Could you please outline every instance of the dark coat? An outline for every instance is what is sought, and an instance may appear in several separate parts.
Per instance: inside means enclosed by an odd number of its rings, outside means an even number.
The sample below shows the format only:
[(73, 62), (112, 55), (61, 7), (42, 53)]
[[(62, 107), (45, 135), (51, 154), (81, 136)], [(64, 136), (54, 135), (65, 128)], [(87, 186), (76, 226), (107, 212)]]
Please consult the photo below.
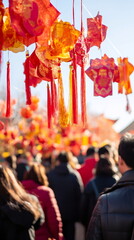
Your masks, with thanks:
[(80, 204), (81, 195), (83, 187), (82, 179), (77, 171), (73, 170), (71, 166), (70, 165), (65, 163), (62, 163), (58, 166), (57, 166), (52, 170), (48, 173), (49, 186), (52, 188), (55, 194), (57, 200), (61, 215), (63, 221), (67, 221), (76, 222), (78, 219), (78, 215)]
[(103, 194), (99, 197), (98, 201), (94, 210), (93, 213), (92, 217), (89, 224), (87, 233), (86, 240), (121, 240), (131, 240), (132, 232), (134, 225), (134, 170), (130, 170), (130, 171), (125, 172), (119, 181)]
[(41, 219), (38, 219), (38, 221), (35, 221), (33, 214), (27, 210), (21, 205), (18, 205), (14, 203), (7, 203), (9, 204), (1, 205), (0, 206), (0, 235), (2, 240), (34, 240), (35, 238), (35, 228), (39, 228), (42, 220), (43, 223), (44, 219), (44, 214), (43, 214)]
[(48, 240), (48, 238), (53, 238), (57, 240), (61, 240), (62, 238), (62, 223), (60, 214), (58, 206), (53, 192), (51, 188), (44, 186), (42, 186), (36, 183), (32, 180), (26, 180), (22, 182), (22, 183), (24, 187), (28, 192), (33, 194), (37, 196), (40, 202), (45, 215), (45, 221), (43, 225), (36, 231), (36, 240)]
[[(116, 180), (113, 176), (101, 175), (103, 176), (98, 176), (93, 179), (94, 180), (89, 181), (85, 188), (83, 193), (82, 196), (81, 204), (80, 209), (80, 219), (84, 226), (87, 228), (88, 224), (92, 214), (93, 210), (95, 206), (100, 193), (104, 191), (104, 189), (111, 187), (114, 183), (115, 185)], [(93, 183), (95, 184), (96, 188), (96, 193), (94, 188), (94, 186), (93, 188)]]

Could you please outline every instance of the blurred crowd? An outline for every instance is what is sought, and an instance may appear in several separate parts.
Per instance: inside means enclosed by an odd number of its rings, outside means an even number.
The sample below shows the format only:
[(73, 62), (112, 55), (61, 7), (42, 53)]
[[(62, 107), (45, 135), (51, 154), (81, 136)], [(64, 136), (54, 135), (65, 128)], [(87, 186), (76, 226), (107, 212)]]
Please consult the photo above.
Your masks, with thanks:
[(52, 151), (50, 155), (45, 158), (28, 154), (23, 152), (12, 156), (1, 157), (0, 161), (2, 168), (11, 170), (16, 179), (16, 181), (20, 183), (22, 188), (28, 193), (37, 197), (45, 215), (45, 220), (40, 227), (35, 230), (35, 239), (38, 240), (52, 239), (61, 240), (80, 240), (85, 239), (87, 228), (99, 195), (107, 188), (111, 187), (120, 178), (120, 174), (118, 170), (117, 150), (111, 143), (107, 143), (98, 148), (90, 145), (89, 145), (84, 154), (81, 150), (78, 156), (72, 152), (66, 151)]

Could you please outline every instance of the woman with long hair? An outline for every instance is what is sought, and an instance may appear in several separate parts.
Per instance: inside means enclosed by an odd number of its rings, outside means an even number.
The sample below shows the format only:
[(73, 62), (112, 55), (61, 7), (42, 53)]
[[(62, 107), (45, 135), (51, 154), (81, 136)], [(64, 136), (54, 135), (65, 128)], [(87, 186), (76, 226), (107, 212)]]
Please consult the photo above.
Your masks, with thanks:
[(45, 167), (40, 163), (33, 163), (30, 167), (29, 171), (25, 174), (25, 179), (22, 183), (25, 189), (31, 193), (37, 196), (41, 204), (44, 211), (45, 217), (45, 222), (41, 227), (40, 229), (36, 231), (36, 240), (45, 240), (52, 239), (61, 240), (63, 239), (62, 228), (62, 224), (61, 217), (57, 203), (54, 193), (52, 189), (48, 187), (48, 182), (47, 177), (45, 171)]
[(94, 175), (95, 175), (93, 179), (89, 181), (85, 187), (82, 197), (81, 203), (80, 214), (80, 219), (83, 224), (87, 230), (87, 228), (89, 222), (94, 208), (100, 193), (102, 193), (105, 189), (110, 187), (114, 184), (116, 183), (116, 175), (114, 171), (114, 167), (111, 162), (108, 158), (101, 157), (98, 161), (95, 168)]
[(0, 236), (1, 234), (3, 240), (34, 240), (35, 238), (35, 229), (39, 228), (40, 226), (44, 221), (44, 214), (37, 198), (27, 193), (22, 186), (17, 180), (11, 169), (7, 167), (4, 167), (0, 165)]

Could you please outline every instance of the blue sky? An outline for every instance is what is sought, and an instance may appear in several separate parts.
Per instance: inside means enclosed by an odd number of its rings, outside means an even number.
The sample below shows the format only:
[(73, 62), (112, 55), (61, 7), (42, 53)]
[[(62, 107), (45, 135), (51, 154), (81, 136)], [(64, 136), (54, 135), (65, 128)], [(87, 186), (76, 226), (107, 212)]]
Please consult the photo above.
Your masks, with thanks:
[[(115, 60), (119, 57), (128, 57), (129, 61), (134, 65), (134, 1), (132, 0), (83, 0), (83, 17), (84, 27), (86, 30), (86, 19), (92, 16), (97, 16), (98, 10), (103, 17), (103, 23), (108, 27), (107, 36), (105, 40), (101, 46), (101, 51), (96, 47), (92, 47), (89, 53), (90, 59), (100, 58), (105, 52), (109, 57), (113, 57)], [(87, 105), (88, 114), (95, 113), (99, 114), (104, 113), (105, 117), (113, 119), (119, 119), (116, 130), (120, 130), (122, 128), (134, 118), (134, 94), (127, 95), (128, 96), (132, 110), (132, 114), (128, 114), (125, 110), (126, 104), (126, 100), (125, 96), (117, 93), (117, 85), (118, 84), (114, 83), (113, 88), (113, 96), (105, 97), (107, 98), (95, 97), (93, 95), (93, 83), (87, 76), (86, 81)], [(17, 96), (24, 96), (24, 86), (23, 63), (25, 59), (25, 52), (16, 54), (10, 53), (11, 65), (12, 97)], [(52, 0), (51, 3), (61, 12), (60, 19), (72, 23), (72, 0)], [(42, 100), (42, 102), (45, 106), (46, 98), (46, 83), (42, 82), (36, 89), (32, 88), (32, 93), (38, 95)], [(68, 65), (64, 63), (62, 68), (64, 85), (66, 90), (65, 98), (68, 100)], [(75, 0), (75, 18), (76, 28), (80, 30), (80, 0)], [(3, 87), (5, 80), (5, 65), (8, 55), (5, 51), (3, 59), (3, 69), (1, 79), (1, 84)], [(134, 72), (131, 76), (131, 83), (134, 92)], [(28, 49), (32, 52), (33, 46)], [(7, 0), (3, 1), (7, 6)]]

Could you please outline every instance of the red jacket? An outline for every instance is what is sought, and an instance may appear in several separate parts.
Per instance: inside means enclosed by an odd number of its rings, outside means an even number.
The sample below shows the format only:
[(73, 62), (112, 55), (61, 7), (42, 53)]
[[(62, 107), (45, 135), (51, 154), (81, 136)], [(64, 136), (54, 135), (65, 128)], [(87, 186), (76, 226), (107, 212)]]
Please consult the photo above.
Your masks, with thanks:
[(79, 169), (77, 169), (77, 170), (80, 174), (83, 181), (84, 186), (92, 179), (94, 175), (93, 174), (93, 170), (95, 167), (96, 163), (96, 159), (92, 158), (86, 158), (84, 163), (83, 163)]
[(44, 211), (45, 217), (45, 222), (36, 232), (36, 236), (35, 240), (48, 240), (48, 238), (52, 238), (57, 240), (61, 240), (63, 239), (62, 228), (62, 222), (61, 217), (57, 203), (56, 199), (55, 198), (54, 193), (52, 189), (48, 187), (39, 185), (32, 180), (26, 180), (22, 182), (22, 183), (24, 187), (28, 192), (33, 194), (37, 196), (39, 200)]

